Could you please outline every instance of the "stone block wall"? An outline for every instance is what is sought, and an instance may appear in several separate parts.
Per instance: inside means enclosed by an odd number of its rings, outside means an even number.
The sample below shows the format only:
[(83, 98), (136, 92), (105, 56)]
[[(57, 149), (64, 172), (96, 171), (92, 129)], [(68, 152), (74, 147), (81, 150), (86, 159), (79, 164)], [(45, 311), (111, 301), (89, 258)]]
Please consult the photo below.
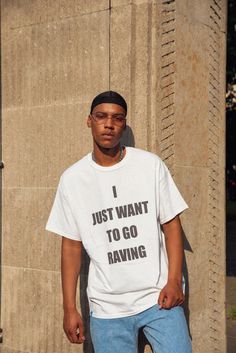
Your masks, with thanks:
[[(225, 353), (225, 245), (224, 212), (224, 117), (226, 21), (226, 0), (145, 0), (85, 0), (64, 0), (60, 1), (44, 0), (2, 0), (1, 62), (2, 68), (2, 144), (4, 164), (2, 190), (2, 268), (1, 325), (5, 341), (0, 346), (3, 353), (57, 353), (92, 352), (91, 343), (76, 347), (67, 342), (62, 330), (62, 314), (60, 280), (60, 238), (46, 233), (44, 229), (60, 174), (66, 168), (91, 150), (92, 142), (85, 122), (91, 100), (97, 93), (109, 89), (117, 90), (126, 97), (128, 104), (128, 129), (124, 138), (125, 143), (157, 153), (165, 160), (190, 208), (181, 216), (185, 234), (187, 291), (186, 310), (195, 353)], [(87, 269), (85, 265), (78, 290), (78, 305), (86, 306), (85, 290)], [(151, 351), (141, 336), (140, 353)]]

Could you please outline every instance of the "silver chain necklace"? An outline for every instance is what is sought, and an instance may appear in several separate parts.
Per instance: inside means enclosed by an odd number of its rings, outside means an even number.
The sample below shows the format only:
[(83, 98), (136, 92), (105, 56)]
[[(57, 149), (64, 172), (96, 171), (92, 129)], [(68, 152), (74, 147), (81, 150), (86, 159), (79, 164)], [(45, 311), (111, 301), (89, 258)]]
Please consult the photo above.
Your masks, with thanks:
[[(124, 146), (121, 146), (120, 149), (120, 153), (119, 158), (117, 164), (119, 162), (123, 159), (124, 155), (124, 150), (125, 150)], [(95, 163), (96, 161), (94, 153), (94, 150), (92, 153), (92, 158)]]

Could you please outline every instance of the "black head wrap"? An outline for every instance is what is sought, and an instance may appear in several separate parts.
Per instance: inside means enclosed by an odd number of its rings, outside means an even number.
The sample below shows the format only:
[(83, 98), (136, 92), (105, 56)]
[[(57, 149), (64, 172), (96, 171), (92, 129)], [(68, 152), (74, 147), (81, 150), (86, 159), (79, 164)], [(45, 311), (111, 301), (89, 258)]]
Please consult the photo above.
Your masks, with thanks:
[(104, 103), (111, 103), (120, 105), (125, 111), (127, 114), (127, 105), (125, 99), (118, 93), (114, 91), (106, 91), (96, 96), (93, 100), (91, 106), (90, 114), (91, 114), (94, 108), (98, 105)]

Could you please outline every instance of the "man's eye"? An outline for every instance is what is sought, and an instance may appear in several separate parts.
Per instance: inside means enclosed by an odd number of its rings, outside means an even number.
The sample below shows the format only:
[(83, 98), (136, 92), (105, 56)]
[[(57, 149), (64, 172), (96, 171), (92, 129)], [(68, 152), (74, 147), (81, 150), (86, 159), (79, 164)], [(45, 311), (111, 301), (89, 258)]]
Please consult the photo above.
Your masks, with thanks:
[(96, 114), (95, 117), (99, 119), (101, 119), (105, 118), (105, 115), (103, 114)]
[(124, 116), (122, 115), (117, 115), (119, 116), (115, 116), (115, 119), (118, 121), (123, 121), (124, 120)]

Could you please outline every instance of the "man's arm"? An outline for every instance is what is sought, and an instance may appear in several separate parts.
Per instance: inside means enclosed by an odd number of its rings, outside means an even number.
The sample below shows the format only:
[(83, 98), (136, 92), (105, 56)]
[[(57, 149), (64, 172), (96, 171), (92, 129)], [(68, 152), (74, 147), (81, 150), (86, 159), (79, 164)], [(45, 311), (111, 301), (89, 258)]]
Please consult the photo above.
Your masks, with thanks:
[(179, 216), (177, 216), (170, 221), (162, 225), (165, 237), (166, 247), (168, 258), (169, 265), (168, 270), (168, 279), (167, 283), (160, 293), (158, 300), (158, 303), (162, 309), (163, 308), (168, 309), (174, 306), (181, 305), (184, 301), (184, 296), (182, 288), (182, 270), (184, 253), (183, 244), (182, 229), (180, 221)]
[[(82, 247), (82, 242), (73, 240), (63, 237), (62, 236), (61, 255), (61, 272), (62, 282), (63, 302), (64, 314), (63, 327), (66, 334), (71, 343), (83, 343), (85, 339), (84, 334), (83, 320), (80, 314), (77, 310), (76, 305), (76, 291), (78, 279), (80, 272), (81, 267)], [(79, 329), (79, 335), (77, 333)]]

